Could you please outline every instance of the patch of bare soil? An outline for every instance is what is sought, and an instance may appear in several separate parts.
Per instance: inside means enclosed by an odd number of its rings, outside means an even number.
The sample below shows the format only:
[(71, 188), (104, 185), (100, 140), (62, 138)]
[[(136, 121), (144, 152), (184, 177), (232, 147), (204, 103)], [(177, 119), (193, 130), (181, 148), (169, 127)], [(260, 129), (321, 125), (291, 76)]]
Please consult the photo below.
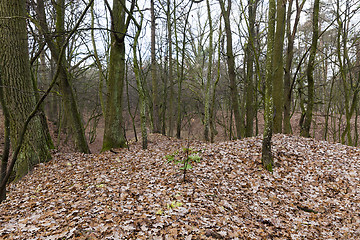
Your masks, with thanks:
[[(277, 135), (273, 136), (273, 150), (275, 158), (275, 165), (273, 173), (266, 172), (261, 166), (261, 137), (210, 144), (199, 141), (178, 140), (158, 135), (150, 135), (149, 150), (142, 150), (139, 143), (132, 143), (129, 149), (120, 149), (115, 153), (109, 152), (101, 154), (56, 154), (53, 161), (38, 166), (31, 175), (27, 175), (19, 182), (11, 185), (8, 199), (0, 205), (0, 238), (5, 239), (360, 239), (360, 149), (347, 146), (293, 136)], [(192, 163), (193, 167), (186, 174), (187, 181), (183, 183), (183, 173), (173, 161), (169, 162), (164, 157), (177, 151), (181, 152), (188, 144), (202, 159), (198, 162)]]

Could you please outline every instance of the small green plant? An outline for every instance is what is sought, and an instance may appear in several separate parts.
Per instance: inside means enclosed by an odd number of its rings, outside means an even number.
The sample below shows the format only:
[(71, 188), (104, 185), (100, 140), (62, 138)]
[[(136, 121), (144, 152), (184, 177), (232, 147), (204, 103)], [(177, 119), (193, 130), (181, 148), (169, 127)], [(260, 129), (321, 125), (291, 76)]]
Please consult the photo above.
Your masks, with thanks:
[(181, 152), (177, 150), (173, 153), (165, 156), (166, 160), (167, 158), (168, 163), (173, 162), (176, 164), (182, 164), (179, 168), (179, 170), (183, 171), (184, 181), (186, 180), (186, 171), (193, 168), (192, 164), (195, 162), (200, 162), (201, 158), (201, 157), (198, 152), (188, 147), (184, 147)]

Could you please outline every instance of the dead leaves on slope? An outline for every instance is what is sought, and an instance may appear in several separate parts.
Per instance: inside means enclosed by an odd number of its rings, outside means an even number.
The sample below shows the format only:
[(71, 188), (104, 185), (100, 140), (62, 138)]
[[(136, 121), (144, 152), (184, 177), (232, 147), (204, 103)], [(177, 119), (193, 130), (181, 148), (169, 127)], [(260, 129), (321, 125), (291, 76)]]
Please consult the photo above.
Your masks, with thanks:
[(260, 163), (261, 141), (259, 137), (236, 141), (208, 144), (192, 141), (190, 147), (199, 152), (202, 158), (200, 162), (194, 164), (194, 168), (188, 171), (187, 182), (183, 183), (181, 173), (175, 164), (167, 162), (164, 156), (187, 146), (187, 142), (154, 135), (148, 151), (141, 150), (139, 144), (132, 145), (130, 150), (120, 150), (118, 154), (108, 153), (97, 155), (67, 154), (57, 154), (51, 163), (39, 165), (32, 175), (28, 175), (20, 182), (11, 186), (11, 192), (7, 201), (0, 206), (0, 237), (7, 239), (237, 239), (360, 239), (360, 190), (359, 185), (360, 149), (287, 135), (275, 135), (273, 139), (273, 148), (276, 164), (273, 174), (263, 170)]

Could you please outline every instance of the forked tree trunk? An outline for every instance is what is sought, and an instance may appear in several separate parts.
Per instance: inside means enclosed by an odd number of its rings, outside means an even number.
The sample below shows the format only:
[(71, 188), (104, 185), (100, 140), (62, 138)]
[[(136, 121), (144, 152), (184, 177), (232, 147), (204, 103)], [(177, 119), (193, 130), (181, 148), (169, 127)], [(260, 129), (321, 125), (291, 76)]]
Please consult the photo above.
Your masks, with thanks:
[(107, 87), (108, 92), (107, 94), (105, 116), (105, 125), (103, 143), (102, 151), (106, 151), (115, 148), (122, 148), (126, 146), (125, 132), (122, 114), (123, 105), (122, 101), (123, 97), (123, 91), (125, 75), (125, 36), (127, 28), (125, 21), (125, 10), (123, 6), (125, 6), (126, 2), (125, 0), (119, 0), (117, 1), (113, 1), (112, 18), (111, 48), (110, 52), (109, 73), (108, 72)]

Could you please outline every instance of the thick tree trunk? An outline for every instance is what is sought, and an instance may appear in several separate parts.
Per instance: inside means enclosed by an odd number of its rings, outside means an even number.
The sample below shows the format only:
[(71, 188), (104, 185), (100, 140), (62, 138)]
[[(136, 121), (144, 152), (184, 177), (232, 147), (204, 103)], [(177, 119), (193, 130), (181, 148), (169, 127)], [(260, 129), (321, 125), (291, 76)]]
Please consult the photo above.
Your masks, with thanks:
[[(6, 103), (4, 95), (4, 84), (2, 80), (2, 76), (1, 67), (0, 69), (0, 103), (2, 107), (3, 117), (4, 115), (4, 145), (3, 152), (1, 158), (0, 179), (0, 184), (2, 183), (5, 178), (5, 176), (7, 172), (7, 168), (9, 160), (10, 150), (10, 116)], [(0, 186), (0, 203), (4, 200), (6, 199), (6, 185), (3, 187)]]
[(112, 20), (111, 46), (110, 55), (109, 70), (107, 82), (107, 88), (108, 90), (106, 102), (105, 121), (104, 137), (102, 151), (106, 151), (115, 148), (121, 148), (126, 147), (125, 131), (122, 114), (123, 104), (122, 100), (123, 98), (123, 90), (125, 74), (125, 44), (124, 40), (126, 31), (125, 20), (125, 11), (123, 7), (125, 4), (125, 0), (121, 0), (117, 1), (113, 1)]
[[(13, 146), (16, 146), (20, 132), (27, 117), (31, 112), (36, 103), (35, 95), (33, 91), (31, 78), (27, 36), (26, 25), (26, 7), (25, 0), (14, 1), (0, 0), (0, 66), (2, 79), (4, 88), (3, 87), (4, 98), (9, 114), (10, 130), (11, 142)], [(16, 174), (16, 178), (20, 178), (33, 168), (35, 164), (49, 160), (51, 156), (49, 152), (49, 144), (46, 139), (47, 134), (43, 128), (39, 116), (36, 116), (31, 122), (26, 133), (24, 142), (14, 168)]]

